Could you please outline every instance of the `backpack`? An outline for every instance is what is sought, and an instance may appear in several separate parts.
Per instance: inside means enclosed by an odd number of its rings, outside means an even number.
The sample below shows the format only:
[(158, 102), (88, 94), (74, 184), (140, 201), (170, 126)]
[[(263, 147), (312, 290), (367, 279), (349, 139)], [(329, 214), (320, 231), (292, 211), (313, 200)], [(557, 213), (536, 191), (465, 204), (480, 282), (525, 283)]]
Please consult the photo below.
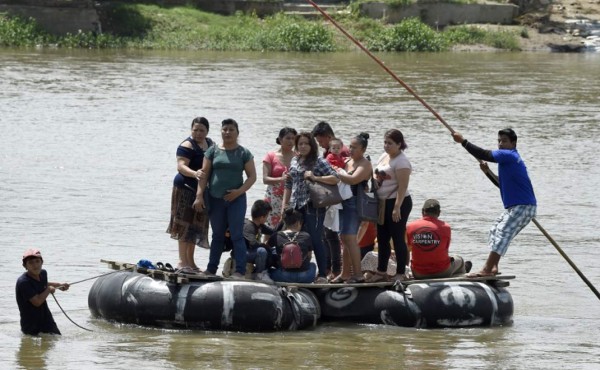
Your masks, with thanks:
[(291, 240), (285, 232), (281, 232), (287, 237), (289, 241), (284, 244), (281, 255), (281, 266), (284, 270), (291, 269), (297, 269), (302, 267), (303, 259), (302, 250), (299, 244), (295, 240), (298, 234), (298, 231)]

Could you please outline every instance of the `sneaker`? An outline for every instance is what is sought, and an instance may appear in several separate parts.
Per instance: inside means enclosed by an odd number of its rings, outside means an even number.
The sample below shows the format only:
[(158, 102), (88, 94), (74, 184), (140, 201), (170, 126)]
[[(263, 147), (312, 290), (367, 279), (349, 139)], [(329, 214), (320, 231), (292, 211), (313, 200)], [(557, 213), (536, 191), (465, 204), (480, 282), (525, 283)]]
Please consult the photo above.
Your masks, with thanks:
[(329, 283), (326, 277), (322, 276), (318, 276), (314, 281), (315, 284), (327, 284)]
[(245, 276), (238, 272), (234, 272), (229, 278), (229, 280), (233, 280), (240, 281), (246, 280)]
[(261, 281), (268, 284), (273, 284), (274, 282), (270, 277), (267, 271), (265, 271), (258, 273), (257, 276), (256, 275), (258, 281)]

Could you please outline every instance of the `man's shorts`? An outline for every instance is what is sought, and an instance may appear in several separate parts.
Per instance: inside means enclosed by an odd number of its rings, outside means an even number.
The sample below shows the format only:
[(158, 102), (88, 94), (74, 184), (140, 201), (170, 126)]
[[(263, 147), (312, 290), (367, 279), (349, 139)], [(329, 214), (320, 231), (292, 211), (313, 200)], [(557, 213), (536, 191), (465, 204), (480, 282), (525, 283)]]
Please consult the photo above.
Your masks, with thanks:
[(530, 222), (532, 218), (536, 216), (536, 211), (537, 207), (534, 205), (517, 205), (507, 209), (497, 218), (494, 226), (490, 229), (488, 245), (492, 251), (502, 256), (506, 253), (508, 247), (513, 238)]

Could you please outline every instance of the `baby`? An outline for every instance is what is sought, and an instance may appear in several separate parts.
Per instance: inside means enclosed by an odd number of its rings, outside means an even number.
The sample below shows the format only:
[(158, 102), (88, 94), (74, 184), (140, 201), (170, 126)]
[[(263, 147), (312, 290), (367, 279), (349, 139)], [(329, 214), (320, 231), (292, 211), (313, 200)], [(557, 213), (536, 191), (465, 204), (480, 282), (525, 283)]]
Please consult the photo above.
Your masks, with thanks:
[(345, 166), (345, 158), (341, 156), (341, 152), (343, 145), (342, 140), (335, 138), (330, 141), (329, 153), (326, 157), (326, 159), (333, 167), (344, 168)]

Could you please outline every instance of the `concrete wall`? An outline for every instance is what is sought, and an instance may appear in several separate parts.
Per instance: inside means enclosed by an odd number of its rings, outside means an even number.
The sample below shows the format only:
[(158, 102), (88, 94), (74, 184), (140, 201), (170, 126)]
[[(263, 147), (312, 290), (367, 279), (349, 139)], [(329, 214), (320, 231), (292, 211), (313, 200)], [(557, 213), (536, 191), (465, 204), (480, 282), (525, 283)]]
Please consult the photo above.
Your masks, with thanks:
[(234, 14), (238, 11), (241, 11), (245, 13), (250, 13), (254, 12), (260, 17), (273, 14), (283, 10), (283, 1), (238, 0), (223, 0), (219, 1), (211, 0), (195, 0), (195, 4), (197, 8), (208, 12), (212, 12), (225, 15), (230, 15)]
[(56, 34), (77, 33), (79, 30), (84, 31), (94, 31), (98, 29), (99, 25), (99, 18), (92, 0), (22, 0), (16, 1), (4, 0), (0, 2), (0, 12), (4, 12), (9, 14), (26, 18), (32, 17), (36, 20), (38, 24), (48, 32)]
[(511, 4), (455, 4), (442, 2), (428, 1), (417, 1), (417, 3), (405, 6), (391, 7), (383, 3), (369, 3), (361, 4), (360, 11), (365, 16), (378, 19), (384, 19), (389, 23), (397, 23), (406, 18), (415, 17), (419, 18), (423, 22), (433, 27), (455, 24), (474, 23), (505, 24), (510, 24), (514, 23), (514, 18), (519, 15), (519, 10), (518, 6)]

